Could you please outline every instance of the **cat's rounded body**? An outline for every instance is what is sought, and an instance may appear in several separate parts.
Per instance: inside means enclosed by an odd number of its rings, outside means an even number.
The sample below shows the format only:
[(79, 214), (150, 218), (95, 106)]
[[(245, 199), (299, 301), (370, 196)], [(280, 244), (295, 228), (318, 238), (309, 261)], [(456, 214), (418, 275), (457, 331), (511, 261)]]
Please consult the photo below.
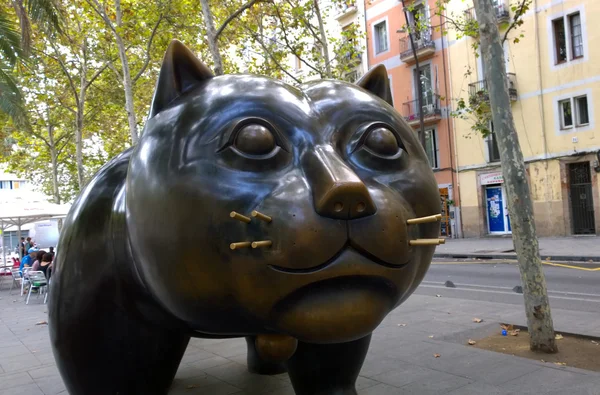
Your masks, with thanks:
[[(351, 394), (373, 331), (383, 318), (414, 291), (424, 276), (433, 255), (433, 246), (409, 247), (409, 239), (438, 237), (439, 223), (406, 225), (407, 219), (439, 213), (437, 186), (423, 150), (412, 131), (392, 107), (385, 67), (375, 68), (356, 85), (335, 81), (315, 81), (296, 88), (268, 78), (248, 75), (215, 77), (177, 41), (167, 51), (150, 116), (138, 145), (120, 155), (100, 170), (77, 199), (63, 227), (49, 307), (51, 336), (59, 367), (71, 394), (109, 394), (166, 393), (190, 337), (248, 337), (250, 370), (271, 373), (287, 367), (297, 394)], [(270, 334), (285, 335), (298, 341), (296, 353), (283, 365), (262, 362), (254, 347), (253, 337)], [(143, 369), (142, 378), (132, 377), (131, 369)]]

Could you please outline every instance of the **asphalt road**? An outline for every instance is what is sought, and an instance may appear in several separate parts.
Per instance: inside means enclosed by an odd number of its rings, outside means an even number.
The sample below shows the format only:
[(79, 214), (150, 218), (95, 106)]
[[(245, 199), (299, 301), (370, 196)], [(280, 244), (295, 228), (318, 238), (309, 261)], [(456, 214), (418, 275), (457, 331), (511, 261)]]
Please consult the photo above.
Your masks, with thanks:
[[(451, 260), (439, 260), (433, 262), (423, 282), (416, 291), (417, 294), (434, 295), (438, 294), (446, 297), (516, 304), (523, 306), (523, 295), (514, 292), (513, 288), (521, 283), (518, 265), (514, 262), (490, 261), (490, 262)], [(579, 311), (600, 313), (600, 270), (599, 266), (584, 265), (569, 267), (560, 267), (548, 265), (544, 266), (551, 307)], [(449, 288), (443, 284), (448, 280), (452, 281), (457, 288)]]

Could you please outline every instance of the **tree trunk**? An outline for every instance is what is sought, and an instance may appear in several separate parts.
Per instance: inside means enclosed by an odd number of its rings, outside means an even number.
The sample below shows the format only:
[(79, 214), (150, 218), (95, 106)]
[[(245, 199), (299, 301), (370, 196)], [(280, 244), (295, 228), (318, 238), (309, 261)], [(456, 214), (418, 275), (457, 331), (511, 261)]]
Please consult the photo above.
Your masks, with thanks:
[(117, 45), (122, 68), (123, 78), (123, 85), (125, 93), (125, 105), (127, 114), (131, 140), (133, 145), (137, 143), (138, 139), (137, 125), (135, 112), (133, 92), (133, 85), (128, 61), (126, 53), (126, 49), (122, 39), (118, 33), (115, 33), (115, 38)]
[(47, 111), (48, 117), (48, 143), (47, 145), (49, 149), (51, 158), (52, 166), (52, 182), (54, 203), (60, 204), (60, 196), (58, 186), (58, 172), (57, 168), (58, 164), (58, 153), (56, 147), (56, 143), (54, 139), (54, 125), (52, 125), (50, 118), (50, 110), (48, 107)]
[(82, 59), (80, 73), (80, 87), (77, 105), (76, 120), (75, 142), (76, 144), (76, 163), (77, 175), (79, 190), (81, 191), (85, 184), (85, 176), (83, 164), (83, 136), (85, 103), (87, 66), (87, 43), (85, 39), (82, 45)]
[(208, 45), (213, 59), (214, 65), (214, 71), (215, 75), (223, 75), (223, 63), (221, 55), (218, 46), (218, 39), (216, 36), (216, 30), (214, 26), (213, 16), (209, 5), (208, 0), (200, 0), (205, 24), (206, 28)]
[(326, 78), (331, 78), (333, 77), (331, 69), (329, 51), (327, 37), (319, 5), (319, 0), (313, 0), (313, 2), (319, 26), (320, 40), (323, 47), (323, 58), (324, 56)]
[(545, 278), (539, 253), (539, 247), (533, 214), (533, 206), (523, 156), (514, 122), (508, 90), (504, 53), (496, 21), (495, 11), (491, 0), (474, 0), (480, 35), (480, 46), (487, 77), (488, 90), (490, 94), (492, 117), (500, 154), (504, 182), (507, 193), (509, 211), (511, 216), (512, 236), (519, 263), (530, 342), (531, 351), (558, 352), (556, 344)]

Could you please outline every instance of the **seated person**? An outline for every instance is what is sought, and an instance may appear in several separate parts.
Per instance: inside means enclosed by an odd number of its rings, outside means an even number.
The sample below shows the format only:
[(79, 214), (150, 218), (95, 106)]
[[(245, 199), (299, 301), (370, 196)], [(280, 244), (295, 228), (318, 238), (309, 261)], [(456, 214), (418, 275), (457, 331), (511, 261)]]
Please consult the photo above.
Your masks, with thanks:
[(48, 279), (49, 281), (51, 274), (51, 265), (53, 257), (53, 255), (49, 253), (45, 253), (42, 258), (41, 262), (39, 263), (38, 264), (38, 268), (33, 270), (38, 270), (43, 272), (47, 280)]
[(31, 265), (32, 270), (40, 270), (39, 267), (42, 261), (43, 256), (46, 254), (46, 251), (42, 250), (38, 251), (37, 251), (35, 259), (32, 266)]
[(19, 268), (22, 273), (23, 268), (26, 267), (31, 267), (33, 264), (37, 254), (37, 250), (31, 247), (28, 251), (28, 255), (24, 256), (22, 260)]

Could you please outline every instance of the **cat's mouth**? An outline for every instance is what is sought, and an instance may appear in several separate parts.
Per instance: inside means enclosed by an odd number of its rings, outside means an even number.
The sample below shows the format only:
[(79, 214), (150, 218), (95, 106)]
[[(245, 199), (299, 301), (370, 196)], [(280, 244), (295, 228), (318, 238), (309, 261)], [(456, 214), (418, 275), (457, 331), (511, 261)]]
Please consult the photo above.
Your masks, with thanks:
[(293, 274), (305, 274), (317, 272), (326, 268), (337, 261), (343, 253), (349, 250), (354, 252), (359, 255), (378, 265), (393, 269), (401, 269), (407, 266), (410, 262), (410, 257), (406, 262), (399, 264), (393, 264), (383, 260), (366, 250), (349, 239), (333, 256), (323, 263), (309, 268), (290, 268), (273, 265), (269, 265), (269, 267), (277, 271)]

